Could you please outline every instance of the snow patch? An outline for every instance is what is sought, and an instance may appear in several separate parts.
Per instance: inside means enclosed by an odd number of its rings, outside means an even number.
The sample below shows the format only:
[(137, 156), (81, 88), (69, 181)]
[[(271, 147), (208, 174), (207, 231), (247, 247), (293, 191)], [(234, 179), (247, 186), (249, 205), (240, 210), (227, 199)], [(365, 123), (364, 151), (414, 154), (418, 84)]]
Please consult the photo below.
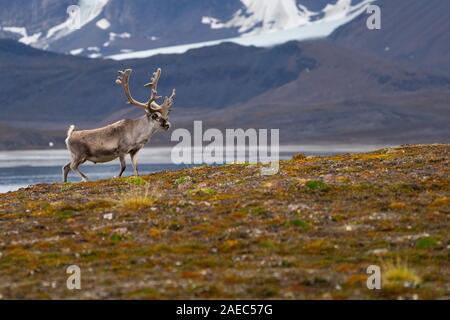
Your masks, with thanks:
[(18, 41), (24, 44), (29, 45), (30, 45), (37, 42), (42, 34), (43, 33), (39, 32), (29, 36), (25, 27), (3, 27), (4, 31), (18, 34), (22, 36)]
[(70, 51), (70, 54), (73, 55), (77, 55), (81, 54), (84, 50), (84, 48), (78, 48), (80, 49), (75, 49)]
[(97, 20), (96, 26), (101, 29), (104, 30), (108, 29), (111, 25), (109, 21), (106, 19), (104, 18), (102, 19), (98, 21)]
[(109, 41), (105, 42), (103, 45), (103, 47), (107, 47), (118, 38), (124, 39), (132, 37), (131, 36), (131, 34), (126, 32), (119, 34), (112, 32), (110, 32), (109, 35)]
[(229, 21), (222, 23), (217, 19), (212, 17), (203, 17), (202, 22), (210, 25), (212, 29), (229, 28), (237, 28), (239, 33), (246, 35), (250, 35), (293, 28), (306, 25), (311, 21), (310, 17), (315, 14), (309, 11), (306, 7), (297, 5), (296, 0), (241, 0), (244, 6), (244, 8), (237, 11)]
[(334, 4), (328, 4), (322, 11), (316, 12), (310, 11), (304, 6), (297, 4), (297, 0), (240, 0), (245, 7), (236, 12), (229, 21), (222, 22), (214, 17), (202, 17), (202, 23), (209, 25), (212, 29), (231, 28), (236, 28), (242, 36), (248, 36), (303, 27), (318, 22), (338, 20), (343, 20), (354, 10), (362, 7), (366, 8), (367, 4), (376, 0), (364, 0), (362, 3), (352, 6), (352, 0), (339, 0)]
[(102, 54), (100, 53), (93, 53), (88, 55), (89, 58), (93, 58), (93, 59), (102, 57)]
[(100, 52), (100, 48), (94, 46), (92, 47), (88, 47), (87, 50), (89, 51)]
[[(80, 28), (87, 24), (96, 18), (103, 10), (103, 9), (110, 0), (79, 0), (78, 4), (80, 7)], [(46, 38), (52, 40), (56, 40), (61, 38), (77, 30), (72, 27), (72, 18), (68, 18), (66, 21), (49, 29), (47, 32)]]
[(334, 5), (327, 4), (325, 8), (323, 9), (324, 17), (325, 20), (336, 20), (345, 18), (346, 14), (351, 11), (351, 6), (352, 0), (340, 0)]
[(30, 36), (24, 37), (20, 39), (19, 38), (19, 42), (21, 42), (27, 45), (30, 45), (36, 43), (40, 38), (42, 34), (41, 31)]
[(27, 33), (26, 28), (22, 27), (3, 27), (3, 30), (9, 32), (18, 34), (22, 36), (22, 37), (26, 37), (27, 35)]
[[(326, 7), (324, 18), (316, 20), (307, 9), (299, 6), (296, 14), (303, 15), (300, 20), (294, 23), (291, 16), (286, 16), (290, 28), (280, 28), (275, 26), (268, 31), (263, 28), (271, 24), (253, 24), (254, 20), (248, 23), (241, 23), (242, 31), (247, 33), (243, 36), (176, 46), (175, 46), (118, 54), (105, 57), (115, 60), (122, 60), (140, 58), (145, 58), (160, 54), (182, 54), (190, 50), (210, 46), (214, 46), (226, 42), (234, 43), (245, 46), (268, 47), (281, 44), (290, 41), (302, 41), (312, 39), (327, 37), (339, 27), (348, 23), (364, 12), (369, 4), (375, 0), (365, 0), (360, 3), (353, 6), (347, 6), (352, 0), (339, 0), (335, 5)], [(261, 3), (262, 8), (270, 8), (269, 3), (273, 0), (240, 0), (249, 4)], [(295, 2), (295, 0), (274, 0), (279, 6), (281, 1), (284, 3), (283, 8), (292, 8), (290, 2)], [(239, 11), (237, 16), (241, 17), (245, 16), (244, 11)], [(304, 18), (309, 15), (312, 19), (305, 22)], [(233, 23), (240, 20), (232, 18)], [(214, 27), (225, 27), (225, 24)], [(268, 13), (271, 18), (273, 13)], [(291, 26), (297, 24), (296, 28)], [(201, 21), (207, 21), (206, 18)], [(261, 32), (261, 30), (266, 30), (265, 32)]]

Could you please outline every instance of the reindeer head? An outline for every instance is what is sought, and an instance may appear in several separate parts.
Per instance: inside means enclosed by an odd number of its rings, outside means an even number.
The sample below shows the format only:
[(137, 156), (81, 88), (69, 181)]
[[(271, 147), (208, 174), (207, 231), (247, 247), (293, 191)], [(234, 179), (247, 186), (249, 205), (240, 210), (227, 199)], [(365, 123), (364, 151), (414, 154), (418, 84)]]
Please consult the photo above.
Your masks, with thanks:
[(128, 100), (128, 104), (130, 104), (144, 109), (148, 117), (158, 126), (166, 130), (170, 129), (170, 123), (168, 120), (169, 114), (175, 98), (176, 92), (174, 88), (170, 97), (166, 97), (161, 105), (156, 102), (162, 97), (157, 95), (157, 87), (159, 79), (161, 75), (161, 70), (159, 67), (153, 74), (150, 82), (144, 85), (151, 88), (151, 93), (149, 99), (146, 103), (139, 102), (132, 97), (129, 87), (129, 79), (132, 71), (130, 68), (123, 71), (119, 71), (119, 74), (116, 83), (122, 86), (126, 95)]

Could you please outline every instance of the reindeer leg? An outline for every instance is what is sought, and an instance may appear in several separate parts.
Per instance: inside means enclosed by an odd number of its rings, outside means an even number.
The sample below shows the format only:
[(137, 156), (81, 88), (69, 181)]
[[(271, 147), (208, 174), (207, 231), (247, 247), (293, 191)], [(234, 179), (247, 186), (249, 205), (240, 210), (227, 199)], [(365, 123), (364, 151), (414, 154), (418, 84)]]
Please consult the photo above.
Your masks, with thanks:
[(67, 164), (63, 167), (63, 182), (67, 182), (68, 173), (69, 173), (71, 169), (70, 166), (71, 164), (69, 163)]
[(130, 151), (130, 155), (132, 162), (134, 173), (135, 176), (139, 176), (138, 169), (137, 158), (137, 154), (139, 150), (135, 150), (131, 152)]
[(122, 155), (118, 158), (120, 158), (120, 162), (121, 166), (120, 172), (118, 176), (119, 177), (121, 177), (126, 168), (126, 162), (125, 157), (126, 156)]
[(79, 160), (77, 161), (73, 161), (70, 166), (70, 168), (78, 174), (82, 180), (84, 182), (88, 181), (88, 177), (79, 170), (78, 166), (84, 162)]

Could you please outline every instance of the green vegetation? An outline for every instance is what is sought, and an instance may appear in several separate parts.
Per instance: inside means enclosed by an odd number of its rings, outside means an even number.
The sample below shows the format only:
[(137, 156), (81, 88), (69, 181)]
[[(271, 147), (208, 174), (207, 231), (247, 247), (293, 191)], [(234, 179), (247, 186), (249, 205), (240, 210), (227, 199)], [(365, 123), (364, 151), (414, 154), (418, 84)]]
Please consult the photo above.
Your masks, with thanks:
[[(421, 145), (389, 149), (363, 154), (336, 155), (328, 157), (306, 157), (298, 154), (293, 160), (280, 162), (280, 173), (272, 176), (261, 176), (259, 165), (234, 164), (222, 166), (207, 166), (148, 175), (82, 183), (39, 185), (15, 192), (0, 195), (0, 261), (0, 295), (5, 298), (194, 299), (200, 298), (251, 299), (257, 298), (316, 299), (420, 299), (447, 298), (450, 279), (448, 216), (450, 212), (449, 145)], [(83, 290), (74, 292), (66, 289), (66, 267), (73, 264), (81, 266)], [(380, 265), (382, 273), (382, 290), (370, 291), (366, 286), (368, 265)]]
[(416, 247), (420, 249), (427, 249), (436, 247), (438, 245), (438, 241), (436, 238), (430, 237), (422, 237), (424, 238), (419, 238), (416, 243)]
[(126, 177), (125, 180), (128, 183), (137, 186), (142, 186), (146, 184), (146, 182), (142, 177), (138, 176), (132, 176), (130, 177)]
[(183, 176), (181, 177), (180, 177), (175, 180), (175, 184), (179, 185), (182, 184), (189, 182), (192, 179), (188, 176)]
[(309, 190), (314, 190), (312, 191), (319, 190), (328, 190), (329, 186), (325, 183), (323, 181), (315, 180), (309, 180), (311, 181), (307, 181), (305, 185)]
[(421, 280), (414, 270), (409, 267), (407, 263), (403, 262), (399, 259), (395, 263), (391, 262), (383, 264), (383, 277), (382, 281), (384, 289), (390, 291), (402, 291), (406, 288), (415, 288), (420, 284)]
[(298, 219), (293, 219), (295, 220), (290, 220), (288, 223), (288, 225), (297, 227), (305, 230), (309, 228), (309, 227), (308, 223), (302, 220)]

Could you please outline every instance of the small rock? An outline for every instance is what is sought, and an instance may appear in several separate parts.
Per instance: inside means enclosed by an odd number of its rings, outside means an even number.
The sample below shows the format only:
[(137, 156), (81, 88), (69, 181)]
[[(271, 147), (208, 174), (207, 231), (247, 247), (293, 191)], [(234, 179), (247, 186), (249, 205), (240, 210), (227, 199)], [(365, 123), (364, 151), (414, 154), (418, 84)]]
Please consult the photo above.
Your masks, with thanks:
[(122, 228), (118, 228), (113, 231), (117, 233), (120, 234), (124, 234), (128, 232), (128, 229), (125, 227), (120, 227)]
[(389, 252), (388, 249), (384, 248), (378, 248), (380, 249), (375, 249), (371, 251), (370, 250), (370, 254), (376, 255), (377, 256), (381, 256), (385, 255)]
[(327, 174), (321, 177), (324, 182), (326, 183), (330, 183), (334, 182), (334, 176), (331, 174)]
[(104, 213), (103, 218), (107, 220), (112, 220), (113, 218), (113, 213), (108, 213), (106, 214), (105, 215)]

